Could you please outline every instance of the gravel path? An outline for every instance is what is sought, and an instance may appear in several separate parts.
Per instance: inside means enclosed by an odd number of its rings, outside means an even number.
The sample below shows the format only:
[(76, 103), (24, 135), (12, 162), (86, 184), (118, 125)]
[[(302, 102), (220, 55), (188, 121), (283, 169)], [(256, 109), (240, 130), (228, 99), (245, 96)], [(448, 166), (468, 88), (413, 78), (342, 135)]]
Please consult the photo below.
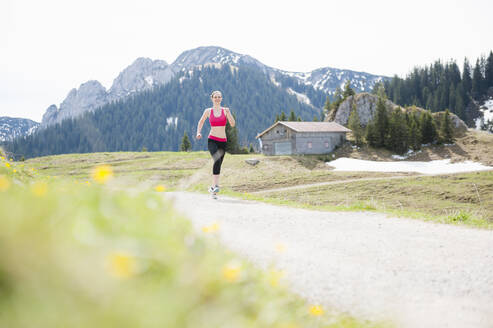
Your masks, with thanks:
[[(224, 245), (262, 268), (266, 268), (273, 263), (286, 273), (286, 278), (292, 290), (314, 303), (319, 303), (341, 312), (347, 312), (359, 318), (373, 320), (390, 319), (400, 327), (493, 327), (493, 231), (482, 230), (404, 219), (386, 217), (382, 214), (364, 212), (324, 212), (282, 207), (219, 196), (220, 200), (212, 200), (209, 195), (179, 192), (167, 194), (174, 202), (177, 209), (188, 217), (197, 228), (216, 222), (220, 224), (220, 239)], [(284, 252), (277, 251), (279, 243), (285, 246)]]

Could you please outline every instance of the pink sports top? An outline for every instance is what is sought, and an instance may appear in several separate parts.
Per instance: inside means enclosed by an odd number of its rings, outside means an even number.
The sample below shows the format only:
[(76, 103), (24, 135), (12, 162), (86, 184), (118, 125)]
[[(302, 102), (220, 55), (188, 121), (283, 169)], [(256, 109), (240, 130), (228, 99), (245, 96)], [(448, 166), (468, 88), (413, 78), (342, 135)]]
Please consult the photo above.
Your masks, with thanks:
[(214, 112), (212, 108), (211, 109), (209, 117), (209, 121), (211, 126), (226, 126), (226, 116), (223, 108), (221, 108), (221, 115), (218, 117), (217, 118), (214, 114)]
[[(209, 120), (211, 127), (222, 126), (226, 126), (226, 117), (225, 112), (223, 108), (221, 108), (221, 115), (218, 117), (214, 116), (214, 112), (212, 108), (211, 109), (209, 117)], [(211, 135), (209, 135), (209, 139), (210, 139), (222, 142), (226, 142), (227, 140), (226, 138), (222, 138)]]

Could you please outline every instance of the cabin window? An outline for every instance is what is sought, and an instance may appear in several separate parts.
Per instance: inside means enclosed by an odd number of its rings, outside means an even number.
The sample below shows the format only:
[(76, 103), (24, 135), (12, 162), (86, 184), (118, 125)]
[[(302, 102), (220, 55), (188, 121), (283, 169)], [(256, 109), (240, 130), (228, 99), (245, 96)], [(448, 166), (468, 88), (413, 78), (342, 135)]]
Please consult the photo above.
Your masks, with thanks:
[(312, 149), (312, 142), (308, 142), (308, 148), (311, 149)]
[(329, 143), (327, 140), (325, 143), (325, 147), (328, 148), (329, 148)]

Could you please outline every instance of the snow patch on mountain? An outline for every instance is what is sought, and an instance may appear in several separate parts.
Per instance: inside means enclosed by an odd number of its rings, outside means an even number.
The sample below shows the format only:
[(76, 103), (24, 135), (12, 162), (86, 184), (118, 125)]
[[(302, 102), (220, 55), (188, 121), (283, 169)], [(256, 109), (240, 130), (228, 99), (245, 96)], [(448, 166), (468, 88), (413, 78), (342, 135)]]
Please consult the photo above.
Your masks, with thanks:
[(304, 103), (310, 105), (311, 105), (310, 99), (304, 94), (300, 93), (297, 92), (290, 88), (288, 88), (286, 89), (289, 94), (294, 95), (296, 96), (299, 102)]
[(281, 84), (275, 80), (275, 76), (273, 75), (271, 75), (270, 78), (271, 82), (278, 87), (281, 87)]
[(145, 81), (151, 86), (153, 85), (154, 81), (152, 76), (147, 76), (146, 78), (145, 76)]
[(4, 117), (0, 117), (0, 142), (13, 140), (18, 137), (30, 135), (39, 127), (39, 123), (28, 119), (18, 118)]
[(168, 117), (166, 120), (166, 125), (165, 130), (168, 130), (170, 128), (176, 128), (177, 126), (178, 121), (178, 117)]

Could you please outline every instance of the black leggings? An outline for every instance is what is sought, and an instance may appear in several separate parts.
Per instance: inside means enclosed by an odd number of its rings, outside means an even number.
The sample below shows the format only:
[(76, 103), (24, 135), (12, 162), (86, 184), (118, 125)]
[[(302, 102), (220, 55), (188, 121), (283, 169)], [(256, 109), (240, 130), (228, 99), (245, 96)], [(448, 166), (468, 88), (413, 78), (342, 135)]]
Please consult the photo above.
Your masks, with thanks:
[(208, 149), (214, 161), (213, 170), (213, 174), (215, 175), (219, 175), (221, 167), (225, 153), (226, 146), (226, 142), (223, 142), (211, 139), (208, 139)]

